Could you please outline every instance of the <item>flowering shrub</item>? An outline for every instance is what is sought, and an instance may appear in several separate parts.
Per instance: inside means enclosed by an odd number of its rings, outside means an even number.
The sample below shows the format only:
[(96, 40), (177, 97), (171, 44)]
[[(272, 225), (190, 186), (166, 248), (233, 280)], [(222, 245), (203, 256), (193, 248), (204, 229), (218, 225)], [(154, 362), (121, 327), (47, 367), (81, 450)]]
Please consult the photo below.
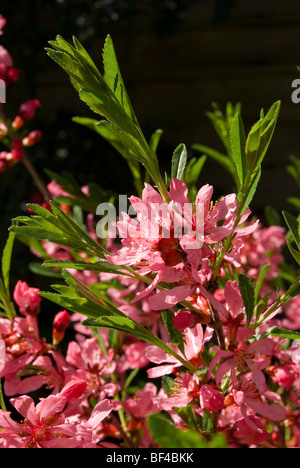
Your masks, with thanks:
[[(81, 187), (72, 174), (47, 172), (50, 182), (45, 186), (26, 154), (27, 148), (41, 141), (40, 130), (26, 131), (26, 124), (33, 119), (41, 103), (35, 98), (21, 104), (17, 116), (7, 118), (2, 104), (0, 112), (1, 139), (5, 148), (0, 154), (0, 173), (19, 163), (29, 171), (44, 200), (41, 204), (28, 204), (28, 214), (13, 219), (2, 259), (2, 278), (0, 282), (0, 369), (1, 375), (0, 448), (233, 448), (300, 447), (299, 291), (300, 237), (299, 222), (292, 213), (283, 212), (285, 227), (277, 225), (265, 226), (251, 213), (250, 205), (260, 179), (262, 165), (278, 119), (280, 102), (274, 103), (266, 114), (262, 111), (259, 119), (246, 136), (240, 110), (228, 104), (226, 116), (218, 111), (210, 114), (226, 149), (225, 155), (195, 144), (206, 155), (189, 160), (184, 143), (174, 150), (169, 174), (162, 178), (156, 153), (161, 133), (155, 131), (149, 143), (145, 138), (130, 103), (119, 69), (112, 41), (108, 35), (103, 50), (104, 73), (100, 72), (78, 40), (72, 45), (60, 37), (50, 43), (48, 53), (69, 75), (80, 97), (102, 120), (80, 117), (73, 119), (109, 141), (126, 160), (131, 171), (136, 191), (116, 215), (121, 201), (113, 191), (109, 194), (93, 184)], [(40, 263), (36, 270), (57, 279), (52, 291), (41, 291), (21, 278), (15, 285), (10, 285), (10, 266), (15, 240), (25, 243)], [(216, 159), (235, 181), (236, 191), (216, 199), (211, 185), (196, 186), (206, 156)], [(0, 73), (7, 86), (17, 82), (19, 74), (9, 53), (0, 47)], [(61, 309), (51, 317), (52, 341), (40, 335), (39, 325), (45, 299)], [(299, 183), (299, 161), (294, 157), (288, 169)], [(66, 331), (73, 331), (74, 338), (67, 338)], [(0, 27), (6, 22), (1, 16)]]

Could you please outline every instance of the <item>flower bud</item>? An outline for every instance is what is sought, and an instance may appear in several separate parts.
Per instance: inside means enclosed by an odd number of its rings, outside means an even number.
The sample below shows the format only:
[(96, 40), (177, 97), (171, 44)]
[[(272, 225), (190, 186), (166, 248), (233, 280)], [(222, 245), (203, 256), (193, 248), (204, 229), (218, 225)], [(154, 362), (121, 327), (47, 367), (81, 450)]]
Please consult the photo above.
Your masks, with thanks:
[(13, 149), (11, 150), (12, 158), (13, 160), (20, 161), (23, 159), (24, 155), (23, 151), (19, 149)]
[(1, 123), (0, 124), (0, 140), (4, 139), (2, 138), (5, 137), (7, 134), (8, 130), (5, 124)]
[(23, 141), (22, 142), (25, 147), (29, 147), (33, 146), (42, 140), (42, 132), (39, 130), (35, 130), (31, 132), (23, 139)]
[(54, 345), (58, 345), (63, 338), (64, 338), (65, 332), (69, 325), (70, 319), (70, 315), (66, 312), (68, 311), (64, 310), (57, 313), (53, 321), (53, 328), (52, 333), (53, 343)]
[(15, 301), (19, 307), (20, 313), (24, 315), (29, 315), (36, 316), (39, 314), (40, 310), (41, 296), (39, 296), (39, 289), (29, 287), (27, 283), (19, 280), (15, 287), (13, 296)]
[(206, 409), (209, 411), (216, 412), (222, 410), (224, 405), (224, 397), (219, 390), (216, 389), (210, 385), (205, 384), (201, 386), (200, 393), (200, 401), (201, 407)]
[(21, 128), (22, 128), (25, 123), (25, 121), (22, 117), (18, 116), (16, 116), (12, 123), (12, 127), (16, 130), (20, 129)]

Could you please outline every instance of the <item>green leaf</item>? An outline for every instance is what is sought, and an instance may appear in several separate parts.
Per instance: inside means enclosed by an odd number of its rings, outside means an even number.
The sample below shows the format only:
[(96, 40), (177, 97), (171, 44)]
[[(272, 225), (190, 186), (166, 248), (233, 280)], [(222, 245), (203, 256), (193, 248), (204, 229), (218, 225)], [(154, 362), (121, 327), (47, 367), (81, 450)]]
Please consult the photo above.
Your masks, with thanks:
[(75, 261), (67, 260), (46, 260), (42, 265), (43, 268), (47, 267), (50, 268), (67, 268), (85, 271), (92, 271), (110, 273), (127, 276), (131, 276), (123, 271), (119, 271), (119, 266), (109, 264), (109, 263), (104, 261), (91, 263)]
[(267, 330), (267, 334), (272, 336), (284, 338), (287, 338), (291, 340), (296, 340), (300, 339), (300, 332), (299, 332), (292, 330), (281, 328), (274, 326)]
[(247, 325), (249, 326), (254, 311), (255, 301), (255, 296), (253, 284), (251, 280), (246, 276), (242, 274), (240, 274), (238, 284), (239, 282), (239, 287), (245, 309), (246, 314), (247, 318)]
[(235, 165), (235, 167), (239, 182), (239, 186), (242, 187), (246, 176), (246, 154), (245, 152), (246, 140), (243, 122), (241, 117), (238, 112), (234, 117), (231, 124), (230, 131), (230, 137), (231, 155)]
[(272, 138), (277, 121), (279, 113), (280, 107), (280, 101), (278, 101), (272, 105), (265, 117), (262, 116), (259, 121), (254, 124), (248, 135), (246, 143), (246, 158), (248, 167), (251, 172), (255, 172), (260, 167)]
[(256, 282), (255, 289), (255, 303), (256, 303), (259, 297), (259, 293), (261, 289), (262, 284), (268, 271), (269, 270), (271, 265), (269, 264), (263, 266), (259, 273), (259, 275)]
[(9, 285), (10, 271), (12, 252), (15, 239), (15, 233), (10, 233), (3, 251), (2, 260), (2, 271), (3, 283), (5, 288), (8, 293), (9, 291)]
[(177, 345), (179, 350), (184, 354), (184, 340), (183, 335), (174, 325), (173, 318), (174, 320), (174, 313), (170, 310), (169, 309), (161, 311), (162, 320), (168, 332), (172, 345), (175, 344)]
[(198, 432), (194, 431), (190, 429), (179, 429), (175, 427), (174, 423), (170, 421), (162, 414), (158, 413), (149, 416), (147, 421), (152, 437), (157, 444), (162, 448), (208, 448), (207, 442), (203, 436)]
[(233, 176), (235, 175), (235, 167), (233, 163), (228, 156), (225, 155), (211, 148), (201, 144), (192, 144), (192, 148), (210, 157), (220, 164), (221, 165)]
[(186, 147), (184, 144), (180, 144), (175, 150), (173, 154), (171, 166), (171, 178), (173, 179), (175, 178), (181, 180), (183, 176), (187, 161), (187, 152)]
[(162, 136), (163, 131), (161, 129), (157, 129), (151, 136), (150, 140), (149, 145), (152, 151), (156, 152), (157, 149), (161, 138)]
[(292, 246), (290, 242), (287, 240), (286, 242), (289, 249), (294, 258), (298, 264), (299, 266), (300, 264), (300, 252), (296, 251)]
[(28, 265), (29, 270), (35, 274), (42, 276), (56, 278), (61, 278), (61, 274), (60, 273), (55, 271), (48, 268), (46, 268), (42, 265), (36, 262), (30, 262)]
[(132, 107), (122, 78), (114, 48), (113, 42), (109, 34), (106, 38), (103, 50), (104, 79), (113, 92), (116, 97), (121, 105), (125, 110), (128, 116), (135, 121), (137, 125), (137, 121)]
[(195, 413), (190, 403), (188, 405), (182, 408), (177, 408), (173, 407), (172, 409), (177, 413), (190, 429), (194, 430), (199, 431), (200, 427), (200, 420), (199, 416)]
[(299, 223), (297, 219), (291, 214), (286, 211), (283, 211), (283, 215), (287, 225), (299, 250), (300, 250), (300, 240), (299, 227)]
[(259, 167), (257, 171), (254, 175), (249, 188), (244, 199), (241, 211), (241, 215), (244, 213), (250, 204), (255, 194), (261, 175), (261, 167)]

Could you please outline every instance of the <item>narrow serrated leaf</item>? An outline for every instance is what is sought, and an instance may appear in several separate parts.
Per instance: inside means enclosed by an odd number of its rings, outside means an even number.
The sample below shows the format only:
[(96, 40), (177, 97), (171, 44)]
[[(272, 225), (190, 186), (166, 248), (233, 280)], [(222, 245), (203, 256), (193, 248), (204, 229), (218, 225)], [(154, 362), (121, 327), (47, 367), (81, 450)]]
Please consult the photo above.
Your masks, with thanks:
[(251, 280), (246, 276), (240, 273), (238, 282), (239, 284), (239, 288), (243, 301), (247, 318), (247, 325), (249, 326), (254, 311), (255, 301), (255, 294), (253, 284)]
[(175, 150), (173, 154), (171, 166), (171, 178), (173, 179), (175, 178), (181, 180), (183, 176), (187, 161), (187, 152), (186, 147), (184, 144), (180, 144)]

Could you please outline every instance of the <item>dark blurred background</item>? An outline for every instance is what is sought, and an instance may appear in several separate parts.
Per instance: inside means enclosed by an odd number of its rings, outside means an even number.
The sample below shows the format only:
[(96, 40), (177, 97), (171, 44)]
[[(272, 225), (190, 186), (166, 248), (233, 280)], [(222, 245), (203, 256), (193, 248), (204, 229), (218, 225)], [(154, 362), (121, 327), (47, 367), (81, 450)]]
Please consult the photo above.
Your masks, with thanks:
[[(300, 156), (300, 104), (294, 104), (291, 99), (293, 80), (300, 77), (297, 67), (300, 63), (300, 2), (296, 0), (94, 0), (34, 0), (9, 2), (0, 0), (0, 12), (8, 21), (0, 41), (13, 57), (15, 66), (21, 69), (19, 82), (8, 89), (6, 112), (12, 117), (22, 102), (36, 97), (43, 102), (31, 127), (43, 130), (44, 138), (40, 144), (30, 150), (29, 155), (39, 171), (46, 167), (58, 172), (65, 170), (72, 172), (81, 184), (93, 181), (105, 188), (112, 188), (119, 193), (132, 193), (130, 174), (124, 161), (107, 143), (91, 131), (70, 121), (74, 115), (91, 116), (89, 109), (80, 101), (67, 76), (46, 54), (47, 42), (59, 34), (71, 42), (73, 34), (81, 41), (101, 69), (101, 53), (106, 34), (112, 35), (122, 74), (133, 106), (147, 138), (158, 127), (164, 131), (158, 150), (162, 171), (169, 170), (172, 153), (178, 144), (185, 143), (191, 158), (194, 154), (191, 145), (201, 143), (223, 151), (221, 144), (205, 112), (210, 111), (212, 102), (218, 102), (223, 110), (227, 102), (241, 102), (243, 117), (247, 132), (258, 118), (261, 108), (268, 109), (277, 99), (283, 102), (275, 134), (267, 155), (259, 188), (251, 207), (255, 214), (263, 218), (265, 205), (271, 205), (279, 211), (286, 209), (293, 210), (286, 198), (299, 195), (297, 186), (286, 170), (290, 155)], [(22, 214), (25, 200), (29, 200), (34, 189), (30, 178), (21, 165), (0, 176), (1, 221), (0, 226), (1, 244), (5, 240), (11, 217)], [(199, 179), (199, 187), (207, 182), (215, 186), (215, 197), (231, 192), (234, 184), (228, 173), (214, 162), (208, 159)], [(23, 269), (23, 259), (20, 253), (18, 266)]]

